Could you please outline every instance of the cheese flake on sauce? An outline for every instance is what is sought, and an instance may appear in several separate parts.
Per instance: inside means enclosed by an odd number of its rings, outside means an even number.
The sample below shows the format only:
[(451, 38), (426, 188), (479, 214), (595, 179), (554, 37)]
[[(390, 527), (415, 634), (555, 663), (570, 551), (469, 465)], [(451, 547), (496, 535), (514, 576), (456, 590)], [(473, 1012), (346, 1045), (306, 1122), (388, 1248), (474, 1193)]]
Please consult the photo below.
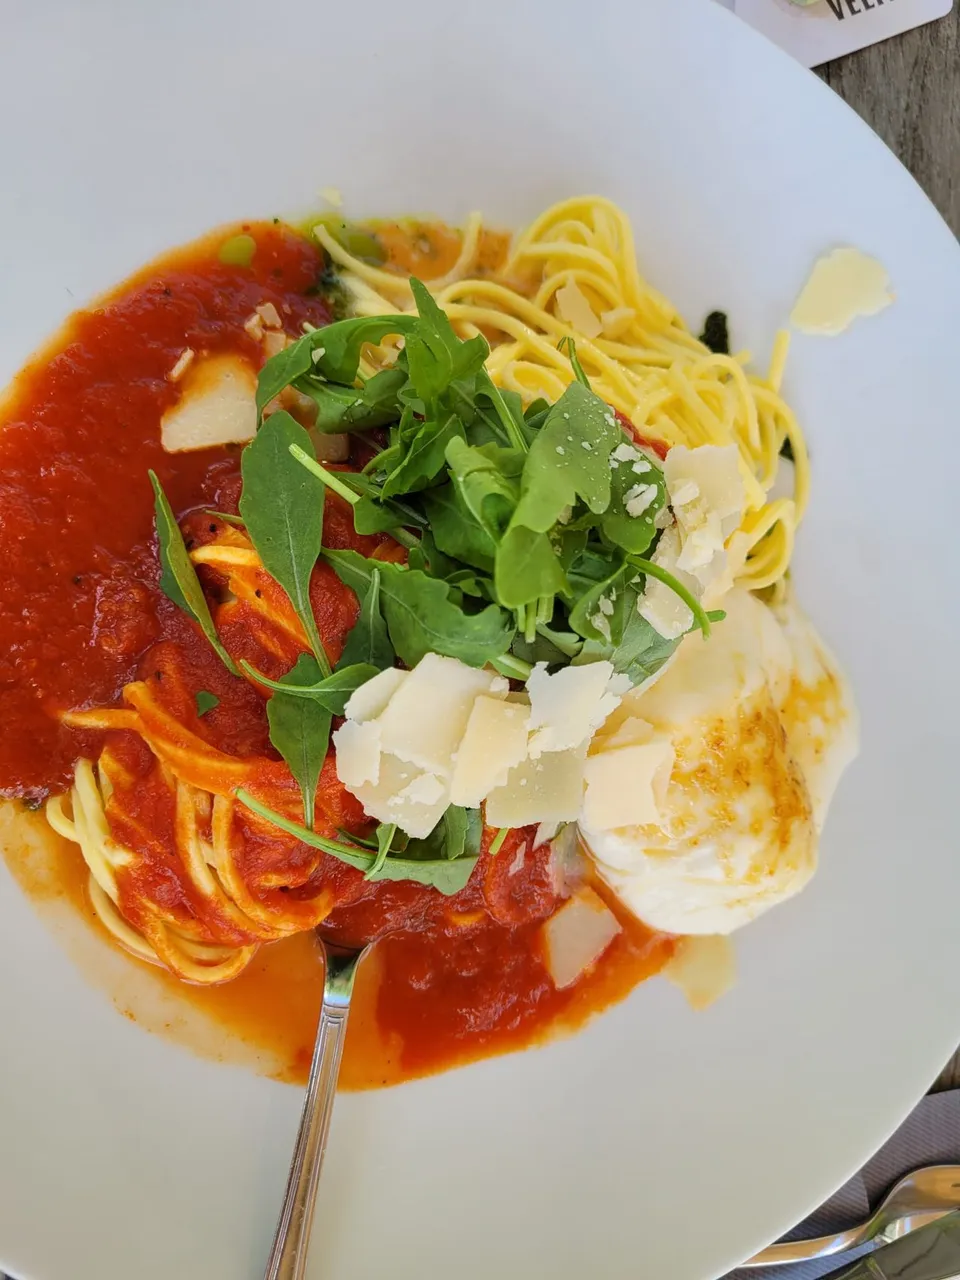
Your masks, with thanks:
[(177, 403), (164, 413), (161, 420), (161, 444), (168, 453), (190, 451), (230, 443), (244, 443), (255, 437), (257, 422), (256, 398), (257, 375), (246, 361), (232, 354), (193, 360), (177, 384), (182, 391)]

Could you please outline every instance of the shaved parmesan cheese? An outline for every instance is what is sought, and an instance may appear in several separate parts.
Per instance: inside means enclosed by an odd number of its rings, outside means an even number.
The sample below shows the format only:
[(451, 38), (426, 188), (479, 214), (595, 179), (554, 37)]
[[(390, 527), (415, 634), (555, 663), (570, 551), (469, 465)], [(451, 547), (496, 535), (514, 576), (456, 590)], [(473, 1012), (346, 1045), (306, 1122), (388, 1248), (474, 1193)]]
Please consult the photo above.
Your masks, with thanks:
[(367, 783), (375, 784), (379, 781), (380, 763), (380, 729), (376, 721), (359, 722), (348, 720), (333, 734), (333, 742), (336, 749), (336, 769), (339, 780), (348, 788), (354, 788)]
[(453, 658), (427, 653), (393, 695), (380, 717), (383, 749), (425, 770), (448, 777), (452, 769), (452, 758), (464, 734), (475, 701), (481, 694), (492, 695), (504, 682), (492, 673), (472, 668)]
[(542, 927), (542, 939), (545, 965), (557, 989), (561, 990), (570, 986), (597, 961), (622, 928), (614, 915), (593, 890), (583, 887), (566, 902)]
[(430, 806), (436, 804), (447, 795), (446, 787), (437, 775), (429, 773), (421, 773), (414, 777), (410, 783), (387, 802), (390, 807), (407, 805), (409, 803), (419, 806)]
[(679, 987), (694, 1010), (703, 1010), (722, 996), (735, 984), (736, 974), (735, 955), (729, 937), (720, 935), (702, 935), (681, 938), (671, 959), (662, 971), (665, 976)]
[(586, 297), (575, 282), (571, 280), (556, 292), (555, 296), (558, 312), (562, 319), (574, 329), (589, 339), (598, 337), (602, 330), (602, 325)]
[(636, 313), (633, 308), (623, 306), (602, 312), (600, 316), (600, 320), (604, 336), (613, 339), (620, 338), (635, 318)]
[(586, 789), (583, 807), (583, 822), (589, 829), (606, 830), (627, 826), (657, 824), (662, 820), (657, 795), (662, 796), (674, 761), (674, 749), (668, 738), (661, 738), (646, 743), (627, 746), (605, 751), (588, 759), (585, 768)]
[(282, 321), (275, 305), (271, 302), (267, 302), (256, 307), (256, 313), (268, 329), (282, 329)]
[(574, 821), (581, 812), (586, 748), (585, 743), (580, 749), (546, 752), (537, 759), (528, 759), (511, 769), (504, 784), (489, 793), (486, 805), (486, 821), (489, 826), (510, 828), (535, 824), (546, 821)]
[(195, 356), (195, 351), (191, 348), (187, 347), (183, 351), (180, 356), (166, 376), (167, 380), (174, 383), (180, 380), (193, 361)]
[(535, 758), (545, 752), (557, 752), (583, 745), (619, 704), (620, 694), (610, 688), (614, 675), (610, 662), (601, 661), (580, 666), (568, 666), (551, 675), (543, 662), (537, 663), (527, 681), (531, 707), (530, 728), (533, 732), (530, 744), (530, 755)]
[(341, 192), (339, 188), (331, 186), (322, 187), (320, 194), (322, 199), (327, 203), (334, 207), (338, 208), (342, 206), (343, 201)]
[(533, 848), (535, 850), (545, 843), (554, 840), (561, 828), (562, 824), (557, 820), (546, 822), (540, 822), (534, 837)]
[(894, 299), (888, 274), (882, 263), (853, 247), (840, 247), (817, 261), (789, 319), (795, 327), (808, 334), (835, 336), (843, 332), (856, 318), (876, 314), (891, 304)]
[[(666, 584), (648, 576), (643, 594), (637, 602), (638, 611), (665, 639), (677, 639), (690, 629), (693, 622), (692, 612), (679, 596)], [(652, 559), (653, 563), (666, 569), (675, 576), (697, 597), (700, 593), (700, 586), (697, 580), (679, 568), (677, 561), (680, 551), (680, 540), (676, 526), (664, 530)]]
[(463, 738), (456, 755), (451, 786), (451, 803), (475, 809), (492, 789), (505, 782), (508, 771), (527, 757), (527, 735), (530, 710), (528, 706), (480, 695), (474, 702)]
[(263, 335), (262, 348), (266, 359), (272, 358), (287, 348), (291, 341), (283, 331), (270, 330)]
[(449, 791), (440, 779), (391, 754), (383, 753), (380, 758), (379, 776), (376, 783), (364, 783), (350, 788), (369, 816), (385, 823), (395, 823), (402, 831), (415, 838), (425, 838), (436, 826), (449, 804)]
[[(621, 747), (641, 744), (651, 741), (655, 734), (654, 726), (648, 721), (632, 715), (627, 715), (616, 724), (617, 717), (613, 717), (608, 725), (604, 726), (602, 731), (595, 735), (590, 747), (590, 755)], [(620, 711), (621, 716), (626, 705)]]
[(210, 356), (193, 364), (181, 381), (182, 391), (178, 402), (163, 414), (161, 421), (161, 441), (164, 449), (170, 452), (188, 451), (229, 443), (241, 443), (251, 440), (256, 433), (257, 415), (255, 396), (257, 380), (255, 372), (245, 361), (234, 355)]
[(692, 449), (680, 445), (670, 450), (664, 463), (664, 475), (681, 538), (681, 548), (676, 565), (682, 570), (692, 573), (705, 586), (724, 568), (724, 540), (740, 523), (747, 502), (737, 446), (702, 446)]
[(345, 716), (360, 723), (380, 717), (393, 696), (409, 676), (408, 672), (392, 667), (381, 672), (355, 690), (345, 704)]
[(243, 326), (245, 331), (255, 342), (260, 343), (264, 335), (264, 328), (262, 318), (255, 312), (248, 317)]

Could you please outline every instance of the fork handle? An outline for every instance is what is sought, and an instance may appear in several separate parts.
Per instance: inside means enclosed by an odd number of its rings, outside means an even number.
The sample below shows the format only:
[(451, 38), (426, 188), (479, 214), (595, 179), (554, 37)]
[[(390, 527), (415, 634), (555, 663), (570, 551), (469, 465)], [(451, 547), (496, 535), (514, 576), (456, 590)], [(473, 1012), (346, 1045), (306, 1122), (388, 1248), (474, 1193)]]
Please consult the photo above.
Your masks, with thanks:
[(739, 1265), (746, 1269), (783, 1265), (830, 1257), (846, 1252), (866, 1242), (870, 1237), (862, 1225), (831, 1235), (808, 1239), (773, 1244)]
[(355, 974), (362, 952), (341, 957), (327, 951), (323, 1002), (303, 1107), (283, 1202), (264, 1280), (303, 1280), (318, 1184), (331, 1121)]

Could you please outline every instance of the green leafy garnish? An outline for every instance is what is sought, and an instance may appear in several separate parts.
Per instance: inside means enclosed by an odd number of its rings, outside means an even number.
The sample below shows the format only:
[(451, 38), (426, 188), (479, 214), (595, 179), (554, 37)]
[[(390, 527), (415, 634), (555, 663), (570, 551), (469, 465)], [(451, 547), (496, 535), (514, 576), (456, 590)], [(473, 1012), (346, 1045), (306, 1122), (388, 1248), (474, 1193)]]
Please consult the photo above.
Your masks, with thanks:
[(328, 751), (332, 714), (318, 699), (299, 696), (285, 690), (319, 684), (322, 677), (320, 665), (312, 655), (302, 654), (293, 669), (278, 682), (283, 691), (277, 691), (267, 704), (267, 713), (271, 743), (284, 760), (301, 790), (305, 825), (311, 829), (314, 822), (315, 796), (320, 773)]
[(265, 569), (286, 592), (305, 630), (323, 675), (330, 675), (330, 665), (320, 637), (310, 599), (310, 579), (322, 546), (324, 490), (290, 454), (290, 445), (295, 445), (312, 458), (316, 456), (308, 434), (286, 411), (272, 414), (243, 453), (241, 462), (243, 489), (238, 509)]
[[(241, 664), (244, 671), (262, 686), (283, 695), (286, 699), (299, 698), (313, 701), (332, 715), (344, 716), (346, 703), (355, 691), (378, 673), (379, 668), (363, 663), (340, 667), (330, 675), (303, 683), (293, 675), (299, 671), (296, 667), (279, 681), (267, 677), (244, 659)], [(313, 668), (305, 663), (301, 671), (308, 677), (312, 676)]]
[[(722, 615), (707, 613), (679, 578), (657, 563), (656, 551), (668, 496), (661, 466), (635, 446), (611, 407), (593, 392), (571, 338), (558, 344), (570, 361), (575, 378), (554, 405), (540, 399), (525, 407), (516, 391), (495, 385), (484, 364), (490, 349), (482, 335), (462, 340), (425, 285), (410, 280), (417, 313), (344, 319), (309, 332), (263, 366), (256, 396), (260, 411), (289, 385), (316, 405), (316, 430), (358, 434), (371, 458), (361, 473), (336, 470), (317, 461), (307, 433), (282, 412), (269, 417), (244, 455), (244, 494), (240, 514), (268, 570), (280, 582), (301, 618), (315, 652), (277, 682), (244, 663), (248, 675), (271, 692), (271, 735), (304, 791), (305, 827), (289, 822), (241, 793), (243, 802), (287, 831), (362, 870), (371, 879), (413, 879), (451, 894), (464, 886), (479, 854), (482, 824), (479, 812), (450, 807), (426, 839), (410, 839), (393, 824), (335, 842), (313, 834), (306, 793), (313, 794), (333, 715), (341, 715), (353, 690), (397, 662), (412, 668), (428, 653), (441, 654), (524, 681), (538, 662), (551, 668), (605, 660), (637, 686), (656, 673), (675, 651), (680, 639), (666, 640), (638, 611), (648, 579), (657, 579), (682, 599), (705, 638)], [(358, 597), (360, 613), (331, 675), (309, 604), (309, 576), (319, 555)], [(405, 565), (321, 545), (324, 492), (329, 489), (350, 505), (357, 534), (388, 533), (408, 551)], [(361, 349), (393, 336), (403, 340), (392, 365), (372, 374)], [(711, 342), (725, 341), (725, 318), (710, 317)], [(500, 850), (508, 831), (495, 835), (490, 852)]]
[(381, 571), (378, 567), (372, 567), (366, 587), (359, 583), (354, 589), (361, 603), (360, 614), (348, 636), (340, 659), (337, 665), (338, 672), (363, 666), (371, 668), (371, 674), (394, 665), (395, 655), (380, 606), (380, 593)]
[[(249, 809), (274, 825), (312, 847), (319, 849), (368, 874), (379, 860), (381, 864), (373, 878), (380, 880), (410, 880), (432, 887), (447, 896), (455, 895), (465, 887), (476, 865), (477, 857), (468, 853), (452, 859), (444, 857), (415, 858), (374, 853), (320, 836), (316, 832), (290, 820), (258, 801), (244, 789), (237, 789), (236, 798)], [(415, 842), (411, 841), (406, 853)]]
[(573, 338), (568, 336), (561, 339), (558, 345), (558, 350), (567, 354), (577, 381), (589, 389), (590, 383), (583, 369), (576, 351), (576, 344)]
[(202, 717), (219, 705), (220, 700), (217, 696), (210, 692), (205, 690), (198, 690), (195, 695), (195, 699), (196, 709), (198, 717)]
[(172, 509), (155, 473), (150, 469), (149, 476), (154, 490), (156, 523), (161, 569), (160, 588), (170, 600), (195, 621), (228, 670), (235, 675), (240, 675), (237, 667), (218, 637), (207, 602)]
[(412, 668), (428, 652), (458, 658), (469, 666), (479, 667), (508, 650), (513, 632), (507, 617), (499, 607), (491, 605), (477, 613), (468, 613), (456, 601), (449, 585), (420, 571), (393, 564), (369, 560), (350, 550), (324, 550), (323, 555), (343, 582), (359, 595), (369, 590), (374, 572), (381, 578), (381, 600), (390, 640), (398, 656), (405, 665)]
[(496, 856), (500, 851), (510, 831), (510, 828), (500, 828), (489, 847), (489, 853), (491, 857)]

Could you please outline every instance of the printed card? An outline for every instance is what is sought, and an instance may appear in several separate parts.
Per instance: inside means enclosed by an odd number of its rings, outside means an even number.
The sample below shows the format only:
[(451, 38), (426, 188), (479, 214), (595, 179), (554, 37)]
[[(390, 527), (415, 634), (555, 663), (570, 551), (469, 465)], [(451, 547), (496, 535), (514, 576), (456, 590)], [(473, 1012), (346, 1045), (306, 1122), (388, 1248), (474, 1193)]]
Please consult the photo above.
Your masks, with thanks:
[(804, 64), (813, 67), (943, 17), (951, 11), (954, 0), (799, 0), (734, 0), (733, 8), (737, 14)]

